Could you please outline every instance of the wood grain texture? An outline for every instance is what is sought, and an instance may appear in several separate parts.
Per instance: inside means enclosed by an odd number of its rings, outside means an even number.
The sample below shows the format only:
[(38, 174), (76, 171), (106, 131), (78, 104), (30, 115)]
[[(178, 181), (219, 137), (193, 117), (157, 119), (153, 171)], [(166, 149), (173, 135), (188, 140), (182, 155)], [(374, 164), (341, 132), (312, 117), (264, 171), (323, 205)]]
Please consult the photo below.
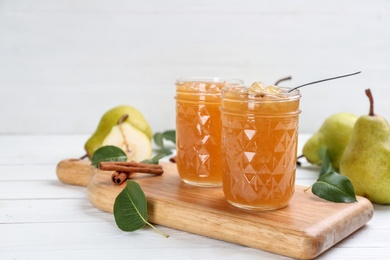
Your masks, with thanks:
[(78, 159), (67, 159), (59, 162), (56, 168), (56, 173), (59, 180), (66, 184), (76, 185), (81, 186), (87, 186), (93, 176), (97, 170), (96, 168), (92, 166), (90, 161)]
[[(310, 259), (319, 255), (367, 223), (373, 217), (373, 206), (367, 199), (358, 197), (358, 203), (345, 204), (328, 202), (320, 199), (308, 192), (304, 192), (304, 187), (297, 186), (294, 196), (288, 207), (279, 210), (263, 212), (248, 211), (235, 208), (227, 203), (220, 188), (201, 188), (188, 185), (182, 182), (178, 176), (175, 164), (163, 163), (164, 175), (152, 177), (141, 175), (134, 176), (134, 180), (140, 184), (148, 200), (148, 206), (149, 220), (154, 223), (181, 230), (217, 239), (247, 246), (283, 255), (301, 259)], [(113, 184), (110, 177), (112, 172), (98, 171), (92, 178), (87, 187), (88, 198), (95, 207), (108, 212), (112, 212), (115, 199), (118, 194), (125, 186), (124, 184), (119, 186)]]

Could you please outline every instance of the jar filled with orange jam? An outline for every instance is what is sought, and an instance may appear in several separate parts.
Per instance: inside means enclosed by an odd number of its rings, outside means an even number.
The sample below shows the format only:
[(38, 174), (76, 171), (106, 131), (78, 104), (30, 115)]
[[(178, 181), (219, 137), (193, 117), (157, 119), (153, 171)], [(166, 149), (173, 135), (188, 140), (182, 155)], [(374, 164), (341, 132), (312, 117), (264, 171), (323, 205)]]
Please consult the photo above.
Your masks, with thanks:
[(294, 90), (290, 93), (286, 92), (290, 89), (274, 86), (265, 86), (261, 83), (257, 82), (250, 87), (238, 86), (225, 87), (222, 92), (221, 116), (222, 122), (222, 154), (223, 190), (226, 200), (231, 204), (241, 208), (255, 210), (269, 210), (281, 208), (287, 206), (294, 192), (297, 154), (298, 123), (300, 94), (299, 90)]
[(218, 78), (207, 78), (191, 77), (193, 78), (178, 79), (176, 83), (176, 143), (177, 149), (176, 162), (179, 175), (184, 182), (195, 186), (214, 187), (222, 185), (221, 148), (221, 113), (220, 109), (221, 101), (221, 91), (223, 87), (231, 85), (241, 85), (244, 83), (240, 80), (226, 80)]

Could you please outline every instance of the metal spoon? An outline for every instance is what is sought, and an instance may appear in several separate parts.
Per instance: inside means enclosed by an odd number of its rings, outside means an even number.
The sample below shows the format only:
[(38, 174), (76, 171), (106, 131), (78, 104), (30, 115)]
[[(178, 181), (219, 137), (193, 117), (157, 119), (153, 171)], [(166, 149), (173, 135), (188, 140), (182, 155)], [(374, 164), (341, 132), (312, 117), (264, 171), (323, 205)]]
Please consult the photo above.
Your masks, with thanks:
[(295, 90), (304, 86), (305, 86), (318, 83), (322, 82), (336, 79), (350, 76), (355, 75), (361, 73), (361, 71), (357, 71), (359, 72), (356, 72), (348, 74), (343, 75), (330, 78), (328, 78), (312, 82), (301, 85), (298, 86), (291, 89), (286, 92), (287, 93), (289, 93)]

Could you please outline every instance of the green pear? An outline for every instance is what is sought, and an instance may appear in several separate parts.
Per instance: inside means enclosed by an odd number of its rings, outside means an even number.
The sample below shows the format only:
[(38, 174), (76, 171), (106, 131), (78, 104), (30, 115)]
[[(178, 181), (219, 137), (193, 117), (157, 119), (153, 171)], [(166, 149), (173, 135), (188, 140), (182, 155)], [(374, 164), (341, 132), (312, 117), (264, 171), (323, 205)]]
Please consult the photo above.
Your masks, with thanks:
[(367, 88), (366, 93), (370, 100), (370, 107), (369, 114), (359, 117), (355, 124), (350, 142), (346, 148), (342, 157), (340, 165), (340, 173), (349, 178), (353, 185), (357, 195), (364, 196), (372, 202), (382, 204), (390, 204), (390, 128), (389, 124), (384, 117), (374, 114), (372, 92)]
[(309, 162), (317, 165), (321, 165), (322, 161), (319, 155), (319, 149), (322, 147), (326, 147), (329, 154), (330, 160), (334, 169), (338, 170), (339, 168), (340, 160), (345, 148), (349, 142), (352, 132), (355, 123), (357, 119), (357, 116), (351, 113), (343, 112), (332, 115), (325, 120), (318, 131), (309, 138), (303, 147), (302, 153), (306, 158)]
[(127, 154), (128, 160), (132, 160), (139, 161), (150, 158), (152, 153), (151, 139), (152, 137), (152, 129), (140, 111), (133, 107), (126, 105), (122, 105), (113, 108), (106, 112), (101, 118), (97, 128), (93, 135), (89, 138), (85, 144), (85, 149), (90, 159), (95, 151), (102, 146), (109, 145), (114, 145), (122, 149)]

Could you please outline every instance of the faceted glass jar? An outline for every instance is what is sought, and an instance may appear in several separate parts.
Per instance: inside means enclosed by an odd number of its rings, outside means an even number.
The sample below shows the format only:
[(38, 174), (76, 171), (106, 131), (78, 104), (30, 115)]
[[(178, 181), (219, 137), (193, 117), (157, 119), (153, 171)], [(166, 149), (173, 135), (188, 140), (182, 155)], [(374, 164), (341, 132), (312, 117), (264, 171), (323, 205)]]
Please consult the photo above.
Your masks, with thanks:
[(228, 80), (217, 78), (205, 78), (191, 77), (193, 78), (178, 79), (176, 83), (176, 141), (177, 151), (176, 162), (179, 175), (184, 182), (196, 186), (213, 187), (222, 185), (221, 154), (221, 114), (220, 110), (221, 100), (221, 91), (223, 87), (231, 85), (242, 85), (243, 81), (232, 79)]
[(223, 89), (221, 110), (222, 126), (222, 154), (223, 190), (225, 197), (230, 204), (241, 208), (255, 210), (269, 210), (281, 208), (287, 206), (294, 192), (297, 152), (298, 123), (300, 94), (298, 89), (286, 94), (287, 89), (283, 90), (283, 93), (272, 95), (255, 94), (246, 87), (228, 87)]

